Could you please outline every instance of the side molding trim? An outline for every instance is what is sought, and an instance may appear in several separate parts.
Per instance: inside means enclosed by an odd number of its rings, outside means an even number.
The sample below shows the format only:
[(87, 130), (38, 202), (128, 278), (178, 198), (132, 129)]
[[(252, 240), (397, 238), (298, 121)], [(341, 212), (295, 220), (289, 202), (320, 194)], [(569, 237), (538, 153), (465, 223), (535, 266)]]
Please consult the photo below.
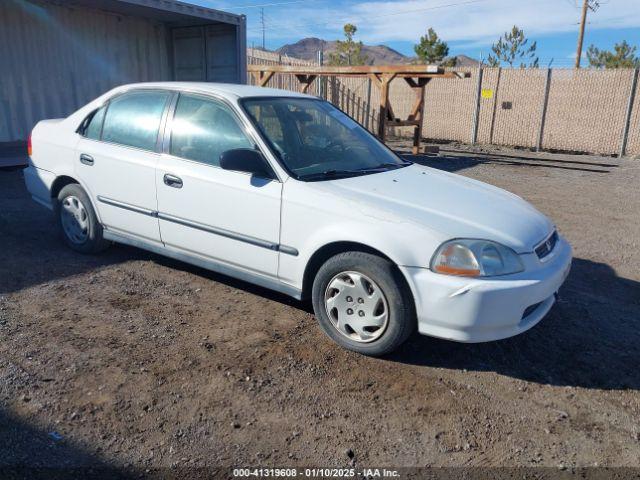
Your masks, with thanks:
[(98, 195), (97, 198), (99, 202), (112, 206), (120, 208), (138, 213), (149, 216), (155, 217), (157, 216), (157, 212), (146, 208), (133, 205)]
[(102, 203), (138, 213), (185, 226), (228, 238), (246, 243), (263, 248), (284, 253), (288, 255), (297, 256), (299, 253), (297, 249), (293, 247), (275, 243), (242, 234), (196, 222), (156, 211), (122, 202), (98, 195), (97, 199)]
[(221, 236), (229, 238), (271, 250), (278, 251), (278, 245), (274, 243), (253, 237), (237, 233), (227, 230), (207, 225), (159, 212), (157, 215), (159, 219), (167, 221)]

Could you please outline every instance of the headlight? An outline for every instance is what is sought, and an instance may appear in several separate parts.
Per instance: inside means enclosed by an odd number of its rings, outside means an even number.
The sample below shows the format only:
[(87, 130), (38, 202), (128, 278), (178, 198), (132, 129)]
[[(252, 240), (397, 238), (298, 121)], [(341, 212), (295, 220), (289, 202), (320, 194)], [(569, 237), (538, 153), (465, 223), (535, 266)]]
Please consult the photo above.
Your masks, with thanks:
[(431, 262), (431, 270), (437, 273), (460, 276), (479, 277), (504, 275), (516, 273), (523, 271), (524, 267), (519, 257), (513, 250), (498, 243), (486, 240), (468, 239), (458, 239), (444, 242), (436, 252)]

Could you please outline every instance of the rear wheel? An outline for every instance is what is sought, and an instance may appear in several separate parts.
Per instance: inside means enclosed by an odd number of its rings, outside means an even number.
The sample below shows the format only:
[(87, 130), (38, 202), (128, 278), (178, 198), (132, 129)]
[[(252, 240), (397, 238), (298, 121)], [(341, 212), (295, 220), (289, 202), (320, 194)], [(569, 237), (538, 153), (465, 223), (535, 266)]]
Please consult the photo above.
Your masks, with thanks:
[(69, 184), (62, 188), (57, 198), (56, 207), (56, 214), (61, 232), (66, 244), (80, 253), (97, 253), (108, 247), (109, 243), (103, 237), (103, 229), (98, 221), (94, 210), (88, 196), (79, 184)]
[(343, 347), (366, 355), (377, 356), (383, 355), (397, 349), (411, 334), (415, 329), (416, 322), (412, 297), (399, 271), (390, 261), (377, 256), (362, 252), (346, 252), (330, 258), (319, 270), (314, 281), (312, 295), (314, 310), (319, 323), (325, 333)]

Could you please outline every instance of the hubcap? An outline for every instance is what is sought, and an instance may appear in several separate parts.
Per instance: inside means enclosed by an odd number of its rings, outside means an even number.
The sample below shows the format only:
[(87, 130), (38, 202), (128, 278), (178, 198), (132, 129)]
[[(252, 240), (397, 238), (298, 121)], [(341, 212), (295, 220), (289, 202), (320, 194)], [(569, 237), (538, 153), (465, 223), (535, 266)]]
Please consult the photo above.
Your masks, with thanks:
[(326, 311), (334, 327), (342, 334), (352, 340), (364, 343), (371, 342), (379, 338), (384, 332), (387, 326), (389, 313), (387, 301), (381, 289), (373, 280), (361, 273), (352, 271), (338, 273), (329, 283), (325, 293), (325, 305)]
[(66, 196), (62, 202), (61, 215), (62, 226), (66, 236), (71, 241), (76, 244), (82, 244), (87, 240), (89, 232), (89, 224), (87, 212), (81, 201), (76, 196)]

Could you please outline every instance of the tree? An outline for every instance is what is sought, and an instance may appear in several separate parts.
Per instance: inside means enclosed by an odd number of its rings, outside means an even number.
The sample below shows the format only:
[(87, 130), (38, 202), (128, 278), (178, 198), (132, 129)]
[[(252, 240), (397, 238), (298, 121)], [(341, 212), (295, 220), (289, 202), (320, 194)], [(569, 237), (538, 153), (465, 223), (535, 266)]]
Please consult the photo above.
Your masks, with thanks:
[(537, 46), (535, 40), (531, 45), (527, 46), (529, 40), (526, 38), (523, 30), (514, 25), (510, 32), (506, 32), (492, 47), (493, 55), (489, 55), (488, 62), (489, 66), (496, 67), (500, 66), (502, 62), (507, 63), (511, 68), (518, 62), (520, 62), (520, 68), (537, 68), (539, 64), (539, 60), (536, 54), (536, 50)]
[(456, 62), (455, 56), (446, 60), (445, 59), (449, 52), (448, 44), (440, 39), (433, 28), (429, 28), (426, 35), (420, 37), (420, 40), (418, 44), (414, 45), (414, 50), (420, 62), (427, 64), (442, 64), (446, 66), (455, 66)]
[(598, 68), (633, 68), (640, 67), (640, 58), (635, 56), (636, 46), (631, 46), (624, 40), (620, 43), (615, 43), (613, 51), (601, 50), (591, 44), (587, 51), (587, 56), (590, 66)]
[(352, 39), (357, 31), (357, 27), (352, 24), (345, 24), (343, 28), (344, 32), (345, 40), (338, 40), (336, 43), (336, 51), (329, 54), (329, 64), (334, 66), (365, 65), (368, 61), (368, 57), (362, 53), (363, 44), (361, 41), (357, 42)]

